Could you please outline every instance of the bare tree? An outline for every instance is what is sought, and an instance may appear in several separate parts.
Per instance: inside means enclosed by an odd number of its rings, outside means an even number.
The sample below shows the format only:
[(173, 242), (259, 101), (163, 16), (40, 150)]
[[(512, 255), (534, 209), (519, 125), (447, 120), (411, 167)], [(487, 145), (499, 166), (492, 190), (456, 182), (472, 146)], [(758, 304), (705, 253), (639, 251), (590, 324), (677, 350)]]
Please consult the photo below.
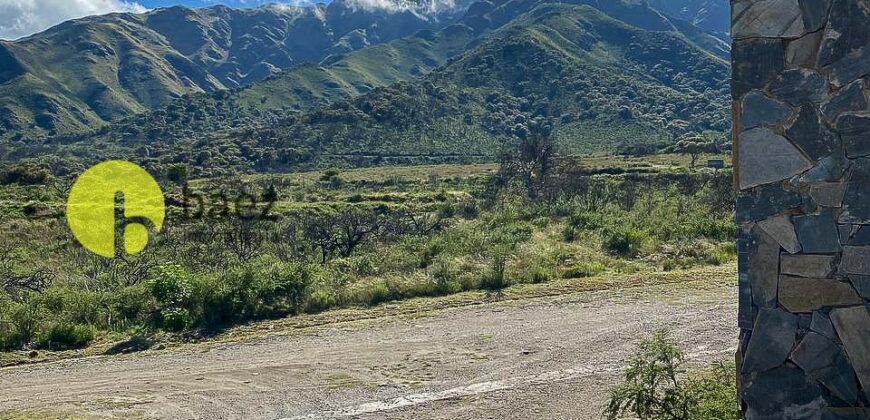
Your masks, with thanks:
[(499, 174), (507, 183), (514, 179), (519, 179), (523, 185), (529, 198), (535, 199), (539, 197), (545, 187), (546, 183), (554, 168), (555, 163), (556, 147), (552, 137), (553, 131), (553, 124), (551, 120), (546, 118), (538, 118), (526, 125), (518, 127), (513, 131), (520, 141), (515, 150), (503, 154)]
[(16, 272), (14, 268), (14, 258), (10, 248), (4, 248), (0, 250), (0, 287), (11, 297), (19, 301), (23, 300), (25, 296), (31, 292), (41, 292), (47, 288), (55, 279), (55, 274), (48, 270), (43, 269), (39, 269), (25, 273)]
[(234, 217), (227, 220), (223, 225), (223, 236), (228, 249), (237, 257), (239, 261), (246, 263), (252, 260), (260, 251), (266, 236), (264, 231), (267, 227), (264, 221), (254, 218), (248, 218)]
[(385, 225), (385, 219), (382, 213), (373, 210), (353, 207), (339, 211), (307, 216), (303, 224), (303, 236), (313, 250), (320, 253), (322, 264), (335, 254), (344, 257), (350, 257), (354, 250), (370, 238), (378, 236)]

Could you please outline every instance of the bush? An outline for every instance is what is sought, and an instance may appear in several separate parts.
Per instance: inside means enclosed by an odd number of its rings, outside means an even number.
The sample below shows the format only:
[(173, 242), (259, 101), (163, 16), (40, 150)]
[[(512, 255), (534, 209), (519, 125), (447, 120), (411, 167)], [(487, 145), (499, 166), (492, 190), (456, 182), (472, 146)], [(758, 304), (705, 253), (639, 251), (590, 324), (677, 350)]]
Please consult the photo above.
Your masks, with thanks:
[(690, 419), (738, 420), (742, 417), (735, 397), (737, 393), (736, 386), (737, 381), (735, 364), (731, 363), (719, 363), (713, 369), (690, 378), (686, 384), (686, 392), (692, 403), (690, 407)]
[(307, 266), (300, 264), (286, 264), (274, 268), (271, 274), (275, 289), (271, 292), (281, 304), (290, 312), (297, 313), (301, 311), (308, 297), (308, 291), (313, 279), (310, 271)]
[(42, 346), (52, 350), (59, 350), (76, 349), (85, 347), (93, 341), (95, 337), (95, 329), (92, 325), (87, 325), (68, 323), (56, 323), (49, 328), (46, 335), (43, 340)]
[(435, 282), (435, 287), (438, 294), (443, 295), (454, 293), (462, 292), (462, 286), (459, 281), (458, 277), (459, 277), (458, 269), (449, 261), (448, 261), (442, 259), (437, 261), (432, 266), (429, 271)]
[(33, 343), (37, 336), (43, 318), (43, 314), (40, 308), (33, 303), (15, 305), (10, 312), (11, 331), (7, 341), (7, 347), (18, 348), (23, 348)]
[(183, 267), (175, 264), (169, 264), (158, 267), (156, 276), (148, 284), (150, 293), (157, 302), (159, 307), (158, 324), (173, 331), (179, 331), (187, 327), (191, 323), (192, 318), (189, 312), (193, 283), (191, 276)]
[(566, 270), (563, 274), (563, 278), (569, 279), (576, 278), (583, 278), (592, 277), (602, 273), (606, 270), (603, 264), (596, 262), (582, 262), (574, 265)]
[(491, 260), (490, 270), (487, 276), (484, 277), (481, 287), (491, 290), (500, 290), (506, 288), (509, 284), (505, 275), (507, 263), (508, 254), (502, 250), (496, 250)]
[(316, 288), (309, 294), (306, 304), (306, 312), (311, 313), (316, 313), (324, 311), (333, 307), (336, 305), (336, 298), (328, 291), (322, 288)]
[(47, 169), (35, 166), (24, 164), (19, 164), (10, 167), (0, 172), (0, 184), (9, 185), (9, 184), (30, 185), (41, 185), (46, 183), (50, 177), (50, 173)]
[(149, 313), (155, 310), (153, 297), (146, 284), (141, 284), (120, 289), (112, 296), (110, 305), (114, 313), (124, 321), (143, 321)]
[(630, 361), (624, 373), (625, 383), (612, 390), (604, 415), (611, 420), (615, 420), (626, 414), (634, 415), (641, 419), (687, 419), (689, 415), (689, 402), (681, 384), (678, 380), (678, 376), (683, 374), (682, 366), (684, 361), (683, 353), (670, 338), (667, 332), (662, 330), (655, 333), (653, 337), (642, 342), (638, 352)]
[(632, 257), (637, 255), (645, 243), (650, 239), (648, 234), (641, 230), (635, 228), (623, 226), (611, 229), (605, 233), (604, 241), (606, 249), (617, 254), (628, 257)]
[(736, 370), (733, 364), (717, 364), (711, 371), (686, 377), (683, 367), (684, 360), (682, 352), (665, 331), (661, 330), (655, 333), (653, 337), (642, 342), (637, 353), (630, 362), (624, 373), (625, 383), (613, 389), (604, 412), (606, 418), (613, 420), (627, 416), (647, 420), (736, 420), (740, 418), (736, 396)]
[(184, 268), (176, 264), (169, 264), (158, 267), (157, 272), (157, 276), (149, 282), (150, 292), (152, 295), (161, 306), (166, 308), (186, 306), (191, 296), (192, 282), (191, 277)]

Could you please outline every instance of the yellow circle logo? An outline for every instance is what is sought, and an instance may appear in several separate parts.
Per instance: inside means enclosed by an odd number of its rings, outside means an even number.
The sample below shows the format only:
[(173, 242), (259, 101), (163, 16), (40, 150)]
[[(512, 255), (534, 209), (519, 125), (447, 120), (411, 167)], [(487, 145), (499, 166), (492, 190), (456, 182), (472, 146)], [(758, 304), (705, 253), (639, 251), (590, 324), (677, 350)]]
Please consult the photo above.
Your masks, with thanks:
[(148, 243), (150, 230), (157, 234), (162, 228), (165, 216), (165, 204), (161, 188), (150, 174), (138, 165), (124, 161), (107, 161), (90, 168), (79, 177), (72, 186), (67, 202), (67, 221), (74, 236), (88, 250), (98, 255), (109, 258), (126, 254), (136, 254), (144, 250)]

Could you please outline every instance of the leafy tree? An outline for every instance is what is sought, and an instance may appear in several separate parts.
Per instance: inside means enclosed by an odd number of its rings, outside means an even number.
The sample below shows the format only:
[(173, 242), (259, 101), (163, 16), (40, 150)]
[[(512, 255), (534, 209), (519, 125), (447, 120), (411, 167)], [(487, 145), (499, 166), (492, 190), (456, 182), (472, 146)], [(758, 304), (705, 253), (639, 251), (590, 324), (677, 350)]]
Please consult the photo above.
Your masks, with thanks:
[(701, 137), (688, 137), (680, 140), (673, 147), (673, 151), (677, 153), (686, 154), (690, 155), (691, 159), (690, 168), (695, 169), (697, 161), (701, 154), (706, 153), (715, 153), (719, 151), (717, 144), (713, 141), (708, 141)]
[(187, 165), (182, 163), (178, 163), (169, 166), (167, 170), (167, 177), (169, 180), (178, 184), (183, 184), (187, 181), (189, 173)]

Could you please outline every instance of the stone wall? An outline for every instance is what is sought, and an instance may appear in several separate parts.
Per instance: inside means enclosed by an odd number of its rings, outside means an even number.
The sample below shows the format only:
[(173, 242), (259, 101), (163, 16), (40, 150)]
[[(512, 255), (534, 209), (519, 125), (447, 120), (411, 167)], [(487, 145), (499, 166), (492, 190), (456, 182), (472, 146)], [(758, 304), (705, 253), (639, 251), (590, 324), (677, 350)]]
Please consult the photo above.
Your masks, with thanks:
[(737, 357), (742, 405), (747, 419), (870, 419), (870, 395), (870, 315), (867, 304), (870, 294), (870, 87), (870, 0), (732, 0), (733, 81), (736, 182), (739, 189), (737, 218), (742, 230), (738, 242), (739, 264), (739, 325), (741, 332)]

